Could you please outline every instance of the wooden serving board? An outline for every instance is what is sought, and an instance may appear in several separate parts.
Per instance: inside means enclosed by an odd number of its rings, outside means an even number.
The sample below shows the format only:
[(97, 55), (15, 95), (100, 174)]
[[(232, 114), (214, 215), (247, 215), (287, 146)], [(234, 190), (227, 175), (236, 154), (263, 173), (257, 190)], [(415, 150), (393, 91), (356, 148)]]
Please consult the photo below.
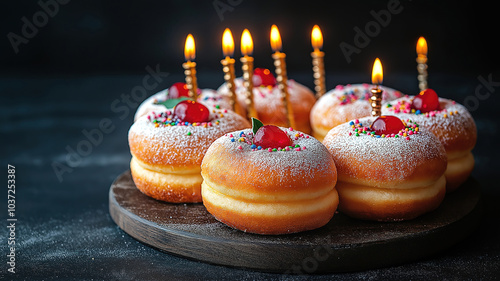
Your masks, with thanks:
[(127, 233), (139, 241), (172, 254), (209, 263), (265, 271), (288, 273), (316, 273), (354, 271), (390, 266), (414, 261), (437, 253), (457, 243), (473, 231), (479, 225), (480, 211), (480, 189), (478, 183), (471, 178), (452, 194), (448, 194), (438, 209), (411, 221), (392, 223), (372, 222), (352, 219), (340, 213), (335, 214), (332, 220), (324, 227), (314, 230), (300, 233), (277, 236), (259, 235), (246, 233), (231, 228), (218, 221), (208, 213), (202, 204), (174, 204), (157, 201), (144, 195), (135, 186), (128, 170), (118, 177), (111, 186), (109, 196), (109, 207), (111, 216), (117, 225)]

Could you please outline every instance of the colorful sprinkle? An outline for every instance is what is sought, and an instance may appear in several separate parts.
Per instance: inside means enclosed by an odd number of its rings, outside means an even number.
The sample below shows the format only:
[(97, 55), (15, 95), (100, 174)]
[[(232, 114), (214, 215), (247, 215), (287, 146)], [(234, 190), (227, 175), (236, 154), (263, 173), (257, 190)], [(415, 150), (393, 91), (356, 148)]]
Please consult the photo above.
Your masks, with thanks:
[[(182, 122), (176, 117), (175, 117), (171, 111), (167, 111), (163, 112), (158, 112), (160, 113), (152, 112), (147, 115), (147, 119), (157, 127), (183, 126), (191, 126), (195, 127), (197, 126), (201, 126), (205, 128), (213, 126), (213, 122), (192, 122), (194, 123), (186, 122)], [(221, 120), (217, 120), (214, 125), (219, 125)]]
[(357, 138), (361, 135), (367, 135), (371, 137), (380, 138), (398, 138), (399, 136), (407, 138), (412, 135), (418, 134), (419, 130), (419, 125), (415, 123), (409, 119), (403, 121), (406, 127), (406, 128), (402, 130), (395, 134), (390, 134), (386, 135), (384, 134), (380, 135), (376, 135), (374, 131), (372, 131), (370, 127), (362, 126), (361, 122), (357, 119), (348, 123), (351, 125), (352, 130), (348, 132), (348, 135), (351, 136), (354, 134)]
[[(237, 133), (228, 133), (223, 136), (228, 137), (228, 140), (232, 142), (239, 142), (235, 147), (241, 149), (245, 146), (242, 144), (247, 144), (250, 151), (256, 151), (263, 150), (262, 147), (252, 143), (254, 133), (250, 132), (241, 131)], [(302, 151), (307, 149), (306, 145), (302, 147), (298, 144), (294, 144), (296, 145), (274, 148), (264, 148), (269, 152), (276, 152), (283, 151), (281, 152), (294, 151)], [(295, 132), (288, 135), (293, 139), (305, 138), (309, 138), (311, 137), (300, 132)], [(288, 128), (287, 131), (295, 131), (291, 128)]]

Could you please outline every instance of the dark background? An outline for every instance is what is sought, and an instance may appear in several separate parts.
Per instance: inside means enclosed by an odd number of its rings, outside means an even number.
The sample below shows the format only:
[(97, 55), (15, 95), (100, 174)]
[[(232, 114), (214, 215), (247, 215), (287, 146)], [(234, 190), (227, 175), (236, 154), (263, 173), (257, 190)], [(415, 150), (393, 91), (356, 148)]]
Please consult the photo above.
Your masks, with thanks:
[[(18, 275), (6, 275), (5, 258), (0, 258), (0, 279), (37, 280), (47, 279), (72, 280), (136, 280), (179, 279), (190, 280), (323, 279), (370, 280), (497, 279), (500, 268), (500, 216), (497, 162), (500, 157), (498, 146), (498, 96), (500, 76), (496, 3), (475, 1), (401, 1), (402, 13), (391, 16), (391, 20), (348, 64), (339, 47), (342, 41), (354, 46), (355, 26), (361, 29), (374, 20), (369, 11), (385, 10), (389, 1), (237, 1), (219, 0), (219, 4), (237, 3), (219, 17), (213, 1), (94, 1), (72, 0), (65, 4), (24, 44), (20, 44), (17, 55), (7, 37), (12, 32), (22, 37), (23, 17), (33, 24), (33, 16), (43, 10), (37, 1), (10, 1), (2, 3), (0, 33), (0, 106), (1, 168), (10, 164), (16, 167), (16, 198)], [(199, 86), (203, 88), (217, 88), (223, 81), (220, 62), (222, 58), (221, 37), (225, 27), (231, 28), (236, 42), (235, 59), (240, 58), (239, 43), (242, 30), (247, 27), (253, 35), (255, 65), (273, 69), (268, 33), (273, 23), (280, 29), (290, 77), (312, 88), (310, 33), (313, 25), (318, 24), (323, 32), (328, 90), (339, 84), (369, 82), (374, 57), (380, 57), (384, 67), (384, 84), (410, 94), (418, 92), (415, 45), (419, 36), (425, 36), (429, 46), (429, 84), (439, 95), (462, 103), (469, 98), (476, 98), (477, 106), (471, 112), (478, 127), (478, 142), (473, 152), (476, 163), (472, 176), (481, 184), (485, 212), (479, 228), (470, 237), (443, 253), (412, 263), (355, 273), (306, 276), (284, 276), (206, 264), (166, 254), (138, 242), (119, 229), (108, 215), (108, 188), (115, 178), (129, 168), (130, 157), (126, 136), (138, 103), (127, 105), (130, 111), (123, 115), (112, 110), (114, 101), (124, 105), (122, 97), (141, 84), (148, 66), (169, 73), (149, 94), (153, 94), (183, 79), (183, 49), (187, 33), (193, 33), (196, 42)], [(87, 139), (82, 132), (96, 130), (103, 119), (110, 119), (115, 130), (103, 135), (103, 139), (73, 166), (69, 165), (70, 152)], [(6, 228), (0, 224), (0, 256), (6, 256)], [(7, 207), (6, 197), (0, 197), (0, 219), (5, 223)], [(55, 162), (71, 169), (58, 178), (53, 167)], [(488, 89), (481, 79), (495, 82)], [(236, 67), (237, 75), (241, 74), (239, 61)], [(6, 168), (1, 169), (6, 178)]]
[[(425, 36), (429, 45), (429, 73), (465, 73), (474, 75), (498, 70), (499, 58), (496, 54), (496, 27), (494, 2), (483, 3), (479, 1), (400, 1), (401, 13), (393, 14), (387, 27), (382, 27), (380, 31), (360, 53), (352, 55), (352, 62), (348, 64), (339, 47), (341, 41), (354, 45), (354, 26), (364, 30), (367, 23), (374, 20), (370, 12), (385, 9), (390, 1), (299, 1), (292, 3), (285, 1), (220, 0), (216, 1), (84, 1), (74, 0), (59, 6), (59, 11), (43, 25), (28, 43), (19, 45), (19, 54), (15, 53), (6, 35), (11, 32), (22, 36), (23, 16), (33, 23), (33, 17), (41, 8), (36, 1), (9, 1), (2, 10), (1, 32), (4, 36), (0, 48), (0, 72), (8, 74), (18, 73), (69, 74), (124, 73), (143, 73), (145, 65), (155, 65), (159, 63), (164, 71), (182, 73), (184, 39), (188, 33), (194, 34), (197, 50), (197, 60), (200, 76), (220, 68), (219, 62), (222, 57), (221, 40), (223, 30), (228, 27), (232, 30), (236, 43), (235, 58), (240, 56), (239, 43), (242, 30), (247, 27), (252, 34), (255, 46), (254, 56), (258, 66), (272, 67), (269, 33), (272, 24), (276, 24), (280, 30), (290, 72), (310, 70), (310, 33), (313, 25), (318, 24), (323, 32), (327, 71), (335, 73), (363, 72), (369, 74), (374, 58), (380, 56), (390, 82), (391, 73), (411, 72), (415, 70), (415, 45), (419, 36)], [(219, 17), (214, 2), (222, 9), (224, 4), (230, 8)]]

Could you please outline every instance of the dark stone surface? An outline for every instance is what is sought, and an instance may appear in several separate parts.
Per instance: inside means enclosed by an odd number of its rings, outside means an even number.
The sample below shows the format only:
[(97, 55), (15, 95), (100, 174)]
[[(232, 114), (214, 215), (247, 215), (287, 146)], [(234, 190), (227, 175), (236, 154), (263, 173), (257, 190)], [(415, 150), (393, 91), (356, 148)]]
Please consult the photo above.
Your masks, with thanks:
[[(108, 212), (108, 196), (110, 185), (116, 177), (128, 169), (130, 157), (127, 141), (127, 131), (131, 124), (136, 105), (126, 106), (121, 101), (120, 94), (129, 95), (134, 87), (142, 84), (143, 75), (119, 76), (76, 76), (58, 77), (52, 76), (4, 77), (0, 79), (0, 125), (2, 165), (6, 176), (8, 163), (16, 167), (16, 216), (18, 220), (16, 231), (16, 275), (6, 274), (6, 230), (2, 231), (3, 268), (0, 279), (38, 280), (43, 279), (154, 280), (163, 278), (184, 280), (215, 279), (242, 280), (269, 279), (343, 279), (347, 280), (368, 279), (378, 280), (397, 279), (494, 279), (500, 270), (500, 210), (498, 202), (500, 194), (496, 159), (499, 159), (497, 113), (498, 97), (493, 95), (479, 102), (477, 109), (472, 112), (478, 127), (478, 142), (474, 151), (476, 165), (472, 175), (480, 183), (484, 205), (484, 215), (477, 230), (471, 236), (444, 252), (415, 262), (393, 267), (351, 273), (305, 276), (284, 276), (280, 274), (265, 273), (208, 264), (171, 255), (142, 244), (126, 234), (112, 220)], [(466, 97), (472, 95), (479, 82), (476, 76), (432, 74), (433, 87), (440, 95), (463, 102)], [(101, 141), (92, 146), (88, 155), (73, 159), (68, 150), (83, 149), (82, 143), (87, 139), (82, 131), (99, 129), (99, 123), (106, 118), (110, 119), (115, 130), (103, 134)], [(417, 87), (415, 74), (396, 74), (385, 84), (412, 94)], [(331, 84), (366, 81), (366, 75), (333, 73), (328, 78)], [(222, 81), (221, 75), (199, 77), (202, 87), (217, 87)], [(182, 76), (172, 74), (147, 95), (164, 88), (177, 81), (182, 81)], [(308, 73), (290, 73), (289, 76), (312, 87)], [(62, 174), (60, 181), (53, 169), (54, 163), (67, 167), (68, 171)], [(6, 225), (6, 203), (2, 200), (2, 219)], [(111, 110), (114, 103), (123, 106), (122, 111)], [(493, 80), (500, 76), (493, 72)]]

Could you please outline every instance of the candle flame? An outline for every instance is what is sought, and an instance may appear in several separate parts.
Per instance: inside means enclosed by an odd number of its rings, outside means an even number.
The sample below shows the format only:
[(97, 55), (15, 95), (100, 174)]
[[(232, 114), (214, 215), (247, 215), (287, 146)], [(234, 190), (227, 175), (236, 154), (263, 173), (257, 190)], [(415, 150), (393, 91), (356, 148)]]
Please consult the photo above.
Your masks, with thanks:
[(372, 76), (372, 84), (380, 85), (382, 83), (383, 79), (383, 70), (381, 62), (379, 58), (376, 58), (376, 59), (373, 65)]
[(242, 34), (241, 39), (241, 52), (243, 56), (248, 56), (252, 55), (253, 51), (253, 41), (250, 32), (249, 33), (248, 29), (245, 29)]
[(232, 34), (228, 27), (226, 28), (223, 34), (222, 41), (222, 47), (224, 56), (228, 57), (232, 57), (234, 53), (234, 42)]
[(282, 43), (280, 34), (278, 29), (276, 25), (272, 25), (270, 36), (271, 46), (274, 52), (278, 52), (280, 51), (282, 47)]
[(322, 33), (318, 25), (315, 25), (312, 30), (311, 39), (312, 46), (315, 51), (319, 51), (323, 46), (323, 38)]
[(192, 34), (188, 34), (187, 38), (186, 39), (184, 52), (185, 58), (188, 61), (194, 60), (195, 58), (195, 43)]
[(424, 37), (420, 37), (418, 40), (416, 48), (416, 51), (419, 57), (423, 57), (427, 56), (428, 49), (427, 44), (427, 43)]

